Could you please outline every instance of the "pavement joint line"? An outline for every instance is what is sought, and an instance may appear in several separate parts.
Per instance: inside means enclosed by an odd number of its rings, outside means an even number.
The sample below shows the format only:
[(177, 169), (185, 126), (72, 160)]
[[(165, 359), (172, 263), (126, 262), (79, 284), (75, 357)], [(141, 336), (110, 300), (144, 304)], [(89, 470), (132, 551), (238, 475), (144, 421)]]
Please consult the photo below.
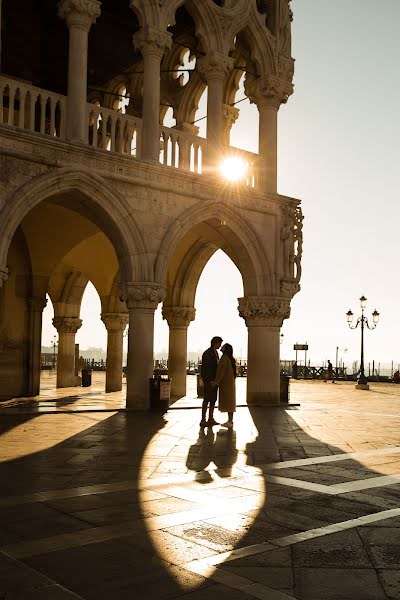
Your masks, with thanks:
[(400, 453), (400, 446), (395, 446), (393, 447), (386, 447), (381, 449), (361, 451), (317, 457), (302, 459), (295, 459), (293, 460), (276, 462), (267, 464), (262, 468), (282, 469), (300, 466), (320, 464), (345, 460), (350, 460), (354, 458), (361, 458), (364, 456), (374, 455), (376, 454), (380, 456), (386, 454), (395, 454)]

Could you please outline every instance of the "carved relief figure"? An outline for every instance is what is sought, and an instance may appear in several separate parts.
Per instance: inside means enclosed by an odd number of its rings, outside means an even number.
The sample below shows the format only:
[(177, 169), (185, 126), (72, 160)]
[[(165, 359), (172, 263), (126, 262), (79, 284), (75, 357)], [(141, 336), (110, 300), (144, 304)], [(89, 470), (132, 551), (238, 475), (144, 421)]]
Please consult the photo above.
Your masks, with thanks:
[(293, 16), (290, 6), (290, 0), (280, 0), (279, 21), (279, 48), (281, 53), (287, 56), (291, 56), (291, 23)]
[(287, 208), (285, 207), (283, 214), (283, 221), (281, 229), (282, 266), (282, 272), (284, 277), (289, 279), (293, 278), (294, 274), (294, 213), (293, 209)]

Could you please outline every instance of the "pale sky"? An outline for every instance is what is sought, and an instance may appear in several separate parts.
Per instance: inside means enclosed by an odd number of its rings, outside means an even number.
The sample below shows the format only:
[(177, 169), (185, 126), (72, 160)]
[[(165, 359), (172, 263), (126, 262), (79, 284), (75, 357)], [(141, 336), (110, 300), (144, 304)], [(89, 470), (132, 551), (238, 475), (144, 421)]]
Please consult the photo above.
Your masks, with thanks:
[[(292, 316), (283, 326), (282, 359), (294, 359), (293, 343), (308, 342), (311, 364), (318, 364), (330, 358), (334, 363), (336, 347), (340, 347), (339, 356), (349, 362), (359, 359), (360, 331), (349, 331), (345, 314), (349, 308), (359, 315), (359, 297), (363, 294), (368, 298), (367, 315), (376, 308), (382, 315), (377, 330), (366, 333), (366, 361), (400, 362), (399, 329), (397, 314), (399, 286), (398, 269), (400, 210), (399, 199), (400, 81), (398, 76), (400, 0), (337, 0), (293, 0), (293, 55), (295, 59), (295, 93), (279, 113), (279, 193), (302, 199), (304, 231), (302, 290), (292, 301)], [(243, 294), (241, 276), (229, 259), (220, 250), (208, 263), (199, 282), (196, 298), (197, 319), (188, 329), (188, 351), (205, 350), (211, 336), (217, 334), (233, 344), (236, 356), (246, 356), (247, 330), (237, 312), (237, 298)], [(105, 327), (99, 320), (100, 305), (95, 293), (88, 289), (84, 297), (81, 316), (85, 322), (76, 339), (82, 347), (106, 345)], [(257, 116), (255, 107), (242, 102), (240, 117), (232, 132), (232, 144), (257, 151)], [(155, 320), (155, 352), (168, 348), (168, 328), (158, 309)], [(52, 308), (50, 302), (44, 313), (43, 343), (48, 344), (55, 333), (51, 325)], [(204, 101), (197, 116), (205, 114)]]

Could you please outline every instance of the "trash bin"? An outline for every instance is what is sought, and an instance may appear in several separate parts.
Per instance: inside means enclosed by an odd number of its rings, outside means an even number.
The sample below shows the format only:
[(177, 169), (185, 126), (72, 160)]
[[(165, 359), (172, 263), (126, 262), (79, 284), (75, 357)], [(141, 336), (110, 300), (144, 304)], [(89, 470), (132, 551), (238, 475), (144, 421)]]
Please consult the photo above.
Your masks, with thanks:
[(280, 375), (280, 402), (284, 403), (285, 402), (289, 402), (289, 387), (290, 377), (284, 374)]
[(92, 373), (91, 369), (82, 369), (82, 387), (87, 387), (91, 386), (92, 382)]
[(149, 405), (150, 411), (163, 413), (167, 412), (169, 407), (171, 387), (171, 380), (168, 378), (163, 378), (160, 376), (156, 376), (149, 379)]
[(200, 375), (201, 374), (197, 374), (197, 397), (200, 398), (204, 398), (204, 383)]

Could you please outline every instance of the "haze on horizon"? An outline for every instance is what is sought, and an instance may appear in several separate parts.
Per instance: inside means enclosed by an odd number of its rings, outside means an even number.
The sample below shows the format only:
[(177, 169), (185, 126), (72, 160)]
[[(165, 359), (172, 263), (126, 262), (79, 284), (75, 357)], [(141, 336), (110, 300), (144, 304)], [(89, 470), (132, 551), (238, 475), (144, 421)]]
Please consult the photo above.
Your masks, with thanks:
[[(400, 1), (386, 0), (384, 7), (372, 0), (358, 0), (335, 2), (328, 0), (302, 0), (292, 2), (294, 17), (292, 30), (295, 64), (295, 92), (279, 113), (278, 193), (302, 199), (304, 217), (304, 237), (301, 290), (292, 301), (292, 316), (283, 325), (282, 359), (294, 359), (293, 344), (308, 342), (311, 365), (330, 359), (334, 362), (336, 349), (347, 364), (359, 359), (360, 332), (348, 330), (345, 314), (350, 307), (357, 317), (360, 312), (358, 299), (363, 294), (368, 298), (367, 316), (376, 308), (382, 315), (376, 331), (366, 333), (366, 361), (400, 362), (398, 307), (399, 288), (397, 263), (400, 216), (399, 190), (400, 82), (397, 75), (400, 40), (397, 30), (400, 19)], [(244, 294), (240, 273), (222, 251), (218, 251), (205, 267), (196, 294), (197, 318), (188, 329), (188, 351), (200, 351), (206, 348), (212, 335), (217, 334), (233, 344), (236, 356), (246, 356), (247, 330), (237, 311), (237, 298)], [(75, 339), (82, 349), (92, 346), (106, 347), (106, 330), (100, 319), (100, 301), (92, 285), (84, 294), (81, 316), (84, 322)], [(231, 144), (257, 152), (257, 110), (246, 101), (239, 104), (241, 114), (232, 131)], [(162, 319), (160, 306), (155, 317), (155, 353), (168, 348), (168, 326)], [(43, 317), (43, 345), (49, 345), (56, 331), (51, 325), (52, 307), (49, 301)], [(199, 118), (205, 114), (204, 98), (198, 112)]]

